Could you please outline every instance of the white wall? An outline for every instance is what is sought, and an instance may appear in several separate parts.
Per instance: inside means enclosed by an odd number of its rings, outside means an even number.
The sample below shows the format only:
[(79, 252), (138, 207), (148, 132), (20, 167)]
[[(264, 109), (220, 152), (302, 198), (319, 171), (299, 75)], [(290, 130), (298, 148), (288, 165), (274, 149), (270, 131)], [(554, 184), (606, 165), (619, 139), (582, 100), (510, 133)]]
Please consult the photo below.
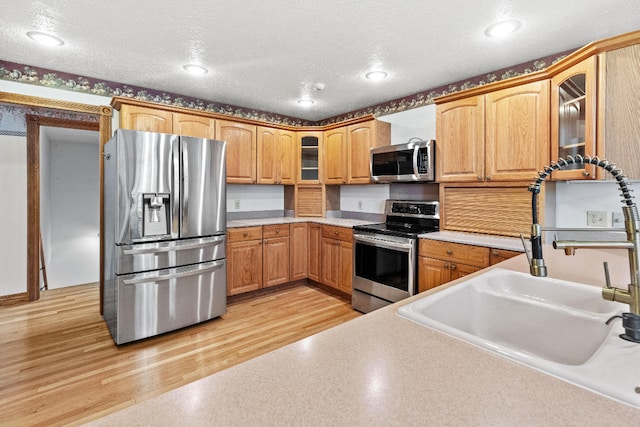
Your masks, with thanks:
[(436, 128), (435, 123), (436, 111), (435, 104), (431, 104), (426, 106), (384, 116), (377, 117), (379, 120), (391, 123), (391, 141), (392, 145), (406, 143), (410, 138), (415, 137), (425, 140), (435, 139), (436, 135)]
[(0, 236), (2, 236), (0, 246), (0, 295), (8, 295), (26, 292), (26, 255), (27, 251), (26, 238), (27, 199), (26, 172), (26, 137), (0, 135)]
[(340, 211), (362, 212), (384, 214), (384, 201), (389, 198), (389, 184), (377, 184), (375, 185), (342, 185), (340, 188)]
[(229, 184), (227, 187), (227, 212), (246, 212), (259, 211), (284, 210), (284, 187), (281, 185), (251, 185)]
[[(555, 203), (555, 226), (561, 228), (587, 228), (587, 211), (607, 211), (607, 226), (612, 227), (612, 212), (621, 213), (622, 206), (620, 193), (618, 185), (614, 181), (608, 180), (606, 181), (589, 182), (579, 181), (557, 182), (555, 186), (555, 197), (547, 202)], [(640, 185), (638, 181), (630, 183), (632, 190)], [(614, 224), (615, 227), (622, 227), (622, 224)]]
[(99, 220), (100, 216), (99, 193), (99, 155), (98, 132), (93, 132), (95, 140), (83, 142), (70, 142), (61, 140), (43, 141), (43, 144), (49, 144), (49, 174), (50, 186), (48, 220), (51, 228), (50, 246), (44, 248), (48, 261), (46, 265), (49, 289), (99, 281)]

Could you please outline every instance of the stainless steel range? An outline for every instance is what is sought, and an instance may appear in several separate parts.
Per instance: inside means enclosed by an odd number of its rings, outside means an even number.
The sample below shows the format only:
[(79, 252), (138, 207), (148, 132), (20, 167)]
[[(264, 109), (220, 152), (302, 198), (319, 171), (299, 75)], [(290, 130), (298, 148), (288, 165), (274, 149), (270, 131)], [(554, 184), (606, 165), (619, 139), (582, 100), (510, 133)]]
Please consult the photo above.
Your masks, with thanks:
[(387, 200), (385, 206), (386, 221), (384, 223), (354, 227), (354, 258), (352, 288), (352, 305), (355, 310), (366, 313), (414, 295), (417, 291), (417, 267), (418, 235), (439, 230), (439, 201), (430, 201)]

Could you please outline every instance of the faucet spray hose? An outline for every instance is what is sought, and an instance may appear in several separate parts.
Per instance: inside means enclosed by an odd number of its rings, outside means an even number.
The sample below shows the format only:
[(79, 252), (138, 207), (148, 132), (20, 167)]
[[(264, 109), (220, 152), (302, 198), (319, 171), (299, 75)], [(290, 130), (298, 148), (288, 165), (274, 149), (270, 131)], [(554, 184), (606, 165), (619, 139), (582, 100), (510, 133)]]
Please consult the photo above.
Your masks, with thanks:
[[(635, 205), (631, 191), (629, 187), (627, 178), (622, 171), (613, 164), (604, 159), (600, 159), (596, 156), (593, 157), (577, 155), (575, 157), (569, 156), (565, 159), (560, 157), (557, 162), (552, 162), (549, 166), (545, 166), (541, 172), (538, 172), (539, 177), (529, 186), (529, 191), (533, 192), (532, 208), (534, 208), (536, 195), (540, 192), (540, 188), (542, 183), (553, 171), (561, 169), (572, 164), (591, 164), (602, 168), (610, 173), (618, 183), (623, 198), (622, 202), (628, 206)], [(534, 223), (537, 223), (537, 210), (534, 209), (532, 213), (534, 216)]]

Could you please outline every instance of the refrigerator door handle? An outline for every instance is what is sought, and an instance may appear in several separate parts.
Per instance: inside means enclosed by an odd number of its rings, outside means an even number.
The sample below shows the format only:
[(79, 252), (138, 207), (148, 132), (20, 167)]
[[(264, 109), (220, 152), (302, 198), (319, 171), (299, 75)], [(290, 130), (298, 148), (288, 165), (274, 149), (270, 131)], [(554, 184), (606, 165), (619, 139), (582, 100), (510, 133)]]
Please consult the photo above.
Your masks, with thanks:
[(159, 281), (163, 281), (203, 274), (217, 269), (225, 265), (225, 260), (219, 260), (221, 261), (216, 261), (200, 264), (195, 268), (185, 271), (167, 274), (151, 273), (153, 274), (142, 274), (141, 277), (136, 277), (129, 279), (125, 279), (121, 282), (125, 285), (131, 285)]
[(172, 164), (173, 184), (171, 205), (172, 207), (172, 238), (179, 238), (179, 232), (181, 219), (180, 214), (180, 183), (181, 179), (180, 162), (180, 139), (178, 138), (173, 140), (172, 151)]
[(181, 210), (180, 233), (183, 234), (188, 229), (188, 225), (183, 222), (188, 221), (189, 215), (189, 170), (188, 147), (190, 146), (181, 139), (180, 143), (181, 147), (182, 176), (181, 183), (181, 189), (182, 195), (181, 199), (182, 203)]
[(190, 244), (170, 245), (154, 247), (144, 246), (142, 247), (139, 245), (125, 249), (121, 252), (125, 255), (148, 254), (185, 250), (189, 250), (207, 247), (225, 242), (225, 236), (221, 236), (208, 239), (203, 239), (199, 242)]

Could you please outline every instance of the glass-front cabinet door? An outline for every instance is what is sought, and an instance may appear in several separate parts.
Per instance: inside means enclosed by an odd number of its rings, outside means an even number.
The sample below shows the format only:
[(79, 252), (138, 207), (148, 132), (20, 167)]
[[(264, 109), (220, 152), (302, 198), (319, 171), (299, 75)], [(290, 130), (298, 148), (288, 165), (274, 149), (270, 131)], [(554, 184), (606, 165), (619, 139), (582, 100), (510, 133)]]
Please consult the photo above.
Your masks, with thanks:
[[(596, 156), (596, 57), (593, 56), (554, 76), (551, 80), (551, 155), (552, 162), (568, 156)], [(574, 164), (553, 172), (552, 179), (559, 180), (596, 179), (595, 166), (589, 165)]]
[(305, 183), (319, 183), (321, 178), (320, 176), (322, 132), (308, 131), (310, 132), (298, 132), (298, 136), (299, 142), (298, 146), (300, 150), (299, 157), (300, 163), (298, 182)]

